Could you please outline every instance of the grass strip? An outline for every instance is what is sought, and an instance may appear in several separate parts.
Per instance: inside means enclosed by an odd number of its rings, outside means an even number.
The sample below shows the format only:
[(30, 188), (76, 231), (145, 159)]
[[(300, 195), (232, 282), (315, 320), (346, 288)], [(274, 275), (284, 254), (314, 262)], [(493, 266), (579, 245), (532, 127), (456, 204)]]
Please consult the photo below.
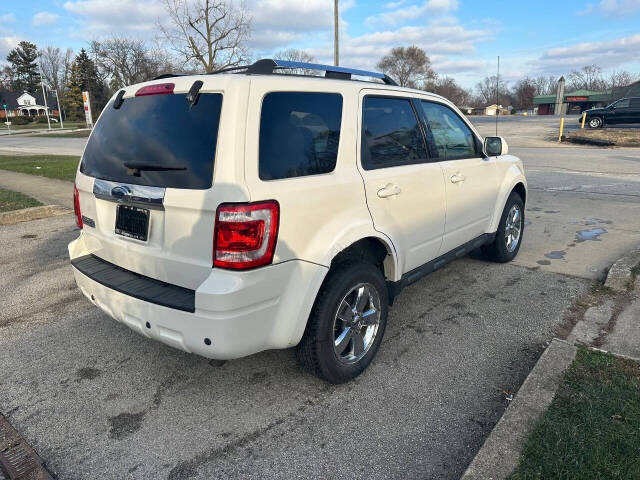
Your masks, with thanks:
[(79, 156), (51, 155), (27, 155), (23, 156), (15, 155), (0, 155), (0, 169), (8, 170), (23, 173), (70, 181), (74, 181), (79, 160)]
[(536, 479), (640, 479), (640, 365), (632, 361), (618, 358), (611, 355), (582, 348), (577, 353), (576, 359), (567, 371), (551, 405), (539, 421), (525, 444), (519, 467), (509, 478), (513, 480)]
[(40, 202), (28, 196), (18, 192), (2, 189), (0, 187), (0, 213), (34, 207), (43, 205)]

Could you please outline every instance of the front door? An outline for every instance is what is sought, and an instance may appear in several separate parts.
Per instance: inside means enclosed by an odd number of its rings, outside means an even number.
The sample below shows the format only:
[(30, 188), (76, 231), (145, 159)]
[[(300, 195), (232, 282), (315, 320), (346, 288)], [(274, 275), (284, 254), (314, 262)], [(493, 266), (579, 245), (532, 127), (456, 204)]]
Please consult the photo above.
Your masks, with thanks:
[(368, 206), (376, 229), (390, 237), (398, 253), (401, 271), (405, 273), (437, 257), (440, 250), (445, 222), (445, 191), (442, 168), (439, 163), (431, 163), (428, 156), (422, 129), (417, 119), (415, 110), (410, 99), (394, 95), (387, 91), (381, 96), (370, 90), (361, 94), (361, 134), (359, 167), (364, 181)]
[(448, 106), (437, 102), (422, 100), (420, 104), (429, 127), (428, 140), (436, 154), (443, 170), (446, 194), (446, 221), (441, 254), (448, 252), (487, 232), (492, 216), (497, 197), (498, 187), (497, 169), (493, 158), (486, 158), (482, 153), (481, 144), (467, 124)]

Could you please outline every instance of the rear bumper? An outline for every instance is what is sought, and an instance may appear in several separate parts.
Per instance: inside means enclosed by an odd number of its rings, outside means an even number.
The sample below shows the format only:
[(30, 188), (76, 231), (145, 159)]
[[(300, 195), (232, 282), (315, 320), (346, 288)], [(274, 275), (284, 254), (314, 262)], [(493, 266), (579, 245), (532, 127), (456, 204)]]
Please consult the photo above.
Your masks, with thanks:
[[(76, 281), (83, 294), (92, 302), (111, 317), (143, 335), (190, 353), (195, 353), (208, 358), (229, 359), (245, 356), (267, 349), (286, 348), (296, 345), (302, 336), (313, 302), (328, 269), (322, 266), (302, 261), (294, 260), (249, 271), (239, 272), (212, 268), (210, 276), (195, 290), (195, 310), (191, 312), (152, 303), (106, 286), (90, 277), (90, 272), (73, 268)], [(68, 246), (72, 261), (93, 252), (86, 250), (82, 236)]]

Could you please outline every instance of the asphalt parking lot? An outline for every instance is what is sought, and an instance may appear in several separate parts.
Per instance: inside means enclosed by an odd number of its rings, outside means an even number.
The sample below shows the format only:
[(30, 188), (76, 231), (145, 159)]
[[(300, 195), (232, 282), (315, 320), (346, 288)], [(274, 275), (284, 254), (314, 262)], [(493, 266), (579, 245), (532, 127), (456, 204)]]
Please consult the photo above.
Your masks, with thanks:
[[(0, 411), (24, 434), (59, 479), (351, 478), (454, 479), (460, 476), (549, 341), (563, 322), (563, 314), (615, 259), (640, 242), (640, 150), (561, 147), (541, 138), (541, 132), (554, 128), (550, 120), (534, 119), (538, 133), (520, 136), (518, 130), (533, 131), (527, 118), (504, 129), (513, 152), (524, 160), (530, 187), (525, 238), (519, 257), (509, 265), (490, 264), (476, 254), (458, 261), (405, 289), (391, 309), (387, 332), (376, 361), (363, 375), (348, 385), (330, 386), (302, 372), (289, 351), (270, 351), (236, 361), (217, 362), (180, 352), (140, 336), (92, 307), (77, 291), (67, 259), (66, 244), (78, 234), (72, 216), (68, 215), (0, 228), (0, 366)], [(77, 148), (83, 139), (36, 139), (66, 141), (60, 148)], [(55, 142), (33, 146), (21, 144), (14, 148), (55, 148)], [(483, 135), (492, 126), (477, 122)], [(0, 149), (12, 149), (1, 137)]]

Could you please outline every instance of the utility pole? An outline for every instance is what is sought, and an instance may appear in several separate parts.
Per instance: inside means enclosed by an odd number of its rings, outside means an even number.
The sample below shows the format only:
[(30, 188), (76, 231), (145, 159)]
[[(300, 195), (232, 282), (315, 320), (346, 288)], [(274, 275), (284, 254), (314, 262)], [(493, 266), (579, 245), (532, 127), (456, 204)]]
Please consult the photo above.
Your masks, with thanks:
[(55, 90), (57, 107), (58, 107), (60, 123), (60, 128), (63, 129), (62, 109), (61, 106), (59, 99), (58, 92), (59, 91)]
[(43, 97), (45, 108), (45, 112), (47, 119), (48, 125), (48, 129), (51, 130), (51, 126), (49, 114), (48, 110), (47, 99), (45, 89), (40, 62), (38, 62), (39, 72), (41, 82)]
[(338, 4), (338, 0), (334, 0), (334, 66), (339, 66), (339, 19)]
[(499, 55), (498, 57), (497, 66), (496, 87), (496, 116), (495, 131), (495, 135), (498, 136), (498, 116), (500, 112), (499, 99)]

